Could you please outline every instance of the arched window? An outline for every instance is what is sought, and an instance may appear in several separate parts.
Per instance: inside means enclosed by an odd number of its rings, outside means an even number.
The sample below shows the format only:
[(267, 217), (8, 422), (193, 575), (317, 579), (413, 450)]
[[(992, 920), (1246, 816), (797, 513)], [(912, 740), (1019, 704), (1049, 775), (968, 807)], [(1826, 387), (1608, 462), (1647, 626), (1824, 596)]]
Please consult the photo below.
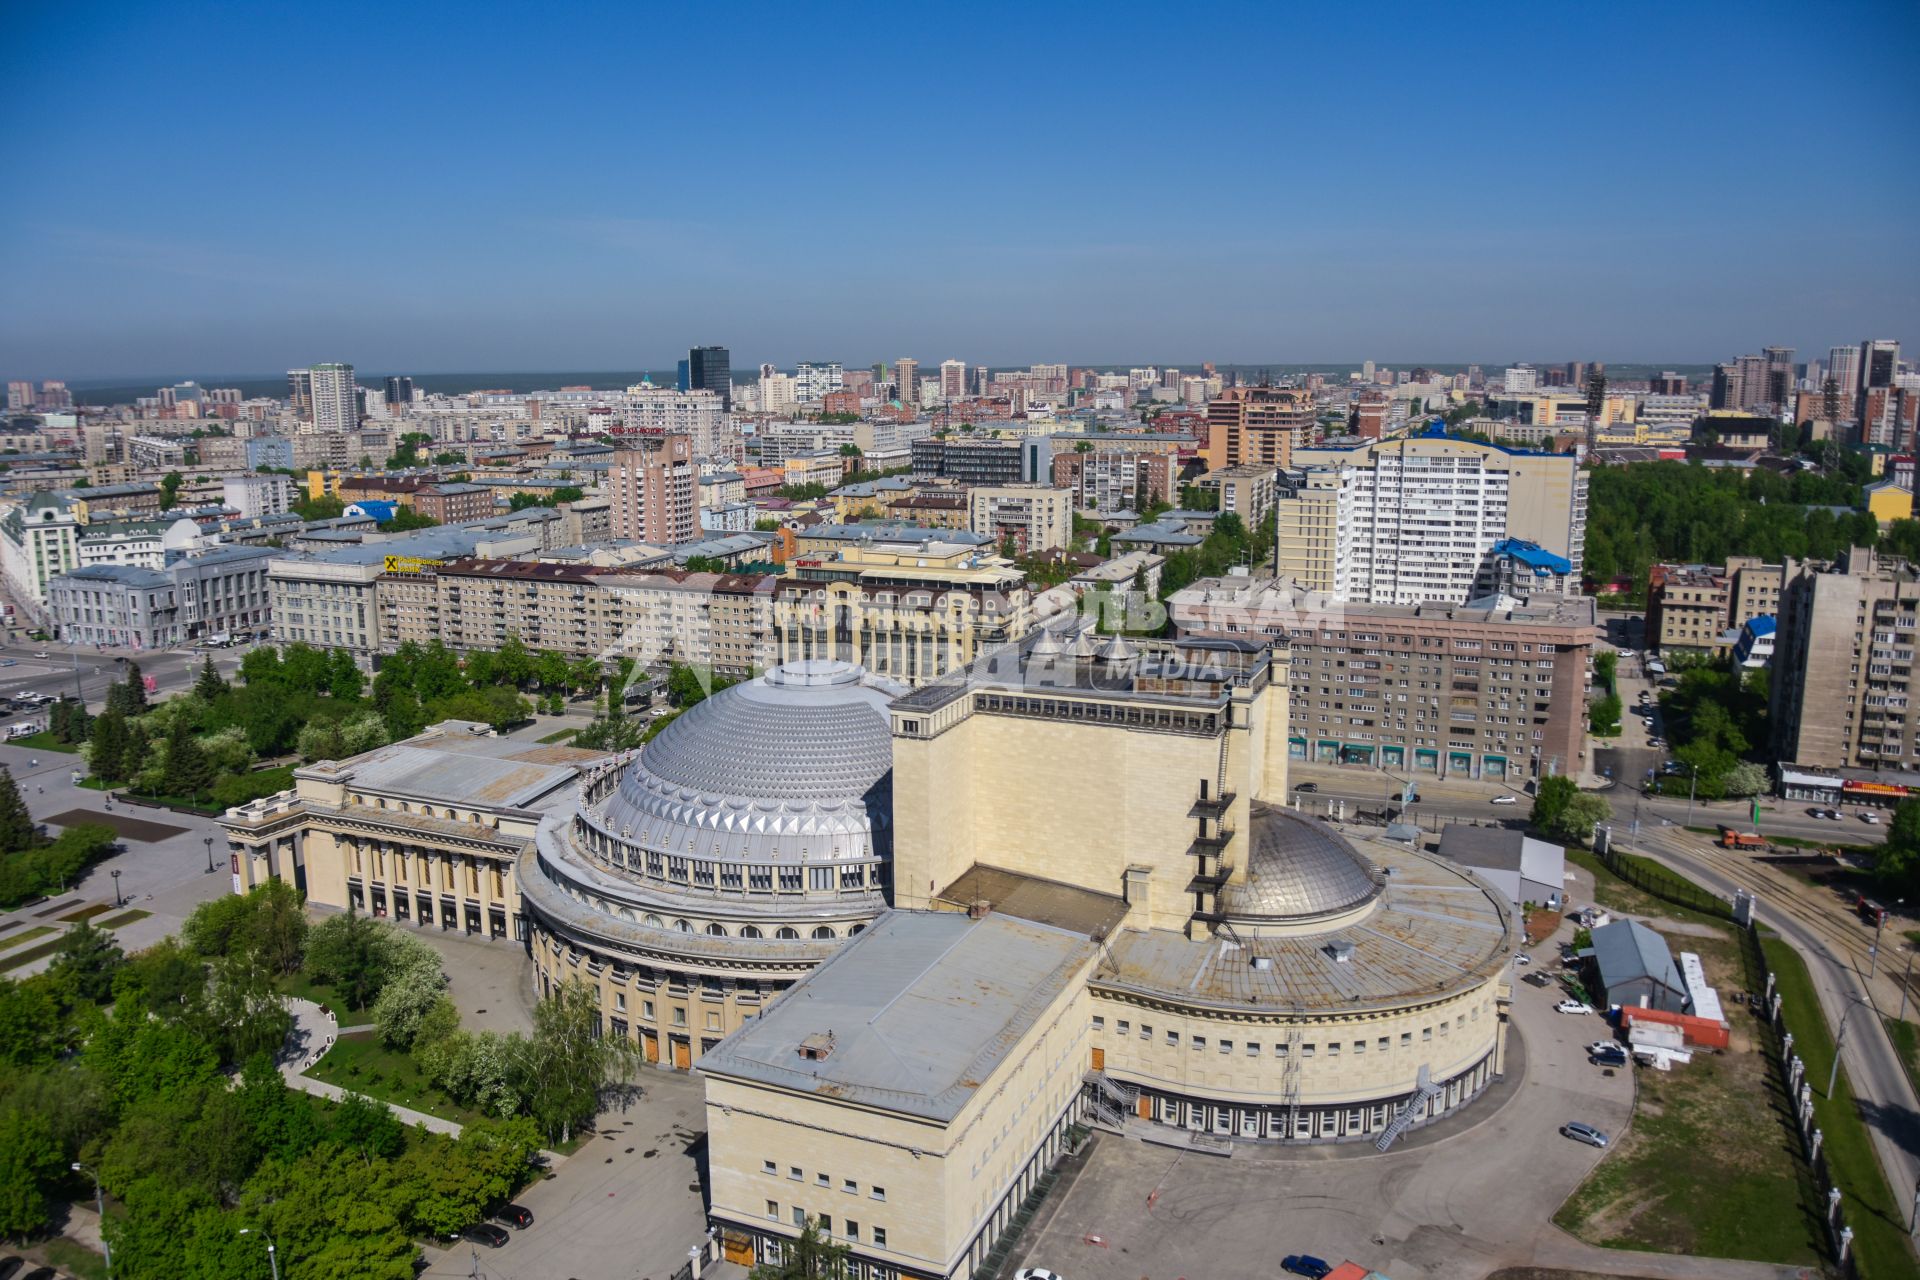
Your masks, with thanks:
[(789, 926), (781, 926), (776, 933), (776, 938), (782, 940), (798, 940), (800, 936), (796, 929)]
[(655, 914), (649, 913), (644, 916), (643, 924), (652, 927), (663, 927), (663, 922), (662, 918)]
[(849, 936), (855, 936), (863, 932), (866, 927), (864, 924), (854, 924), (849, 931)]
[(812, 932), (812, 938), (815, 940), (833, 940), (836, 936), (832, 928), (828, 926), (822, 925), (815, 928)]
[(750, 925), (743, 926), (740, 932), (740, 937), (748, 939), (759, 939), (763, 936), (761, 930), (755, 926)]
[(677, 919), (674, 923), (674, 928), (678, 931), (684, 933), (692, 933), (692, 926), (686, 919)]
[(721, 937), (726, 937), (727, 935), (725, 928), (717, 923), (710, 923), (705, 927), (705, 932), (708, 936)]

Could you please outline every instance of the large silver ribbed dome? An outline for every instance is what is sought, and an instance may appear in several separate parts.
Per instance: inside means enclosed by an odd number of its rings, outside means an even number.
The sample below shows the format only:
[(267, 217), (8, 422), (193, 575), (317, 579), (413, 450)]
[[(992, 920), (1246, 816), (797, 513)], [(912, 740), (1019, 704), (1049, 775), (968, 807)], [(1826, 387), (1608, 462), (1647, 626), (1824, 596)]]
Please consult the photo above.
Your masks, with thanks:
[(885, 856), (890, 853), (891, 736), (888, 703), (906, 689), (841, 660), (791, 663), (712, 696), (678, 717), (644, 749), (607, 802), (599, 823), (611, 833), (651, 850), (720, 861), (779, 863)]
[(1381, 880), (1373, 868), (1353, 846), (1322, 823), (1281, 807), (1255, 802), (1252, 807), (1247, 883), (1227, 885), (1220, 893), (1220, 910), (1226, 917), (1253, 920), (1307, 920), (1339, 914), (1363, 905), (1381, 892)]

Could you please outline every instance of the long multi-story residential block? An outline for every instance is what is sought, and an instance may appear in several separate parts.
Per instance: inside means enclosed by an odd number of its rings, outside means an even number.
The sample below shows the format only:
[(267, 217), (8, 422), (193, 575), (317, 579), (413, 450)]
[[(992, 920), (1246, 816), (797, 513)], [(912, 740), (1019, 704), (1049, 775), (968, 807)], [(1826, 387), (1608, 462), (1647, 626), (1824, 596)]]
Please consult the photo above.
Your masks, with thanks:
[(1292, 757), (1449, 776), (1516, 778), (1577, 771), (1585, 739), (1587, 670), (1595, 633), (1595, 604), (1590, 597), (1546, 596), (1524, 604), (1446, 605), (1345, 605), (1284, 580), (1232, 576), (1198, 581), (1170, 597), (1169, 613), (1182, 636), (1283, 639), (1292, 647), (1289, 751)]
[(642, 570), (586, 564), (464, 558), (435, 566), (424, 572), (384, 574), (377, 583), (382, 647), (389, 651), (407, 642), (425, 644), (437, 640), (458, 651), (495, 651), (512, 636), (533, 649), (549, 649), (572, 657), (627, 656), (646, 664), (674, 662), (712, 668), (723, 675), (742, 676), (771, 665), (773, 577), (673, 570)]
[(1278, 467), (1247, 464), (1225, 468), (1205, 474), (1195, 482), (1198, 488), (1218, 495), (1214, 510), (1238, 515), (1250, 533), (1260, 525), (1276, 502)]
[(1855, 547), (1833, 565), (1790, 560), (1785, 563), (1772, 666), (1770, 719), (1774, 753), (1781, 762), (1831, 769), (1920, 768), (1920, 716), (1916, 716), (1915, 653), (1920, 644), (1920, 574), (1904, 560), (1879, 560), (1870, 548)]
[(993, 539), (996, 544), (1011, 543), (1023, 554), (1066, 549), (1072, 534), (1073, 495), (1069, 490), (1042, 484), (1005, 486), (979, 486), (967, 491), (970, 531)]
[(1012, 440), (951, 437), (917, 439), (911, 442), (912, 474), (916, 480), (947, 479), (965, 485), (1006, 485), (1044, 480), (1050, 472), (1053, 442), (1047, 437)]
[(1785, 571), (1781, 564), (1768, 564), (1755, 557), (1730, 557), (1724, 569), (1700, 565), (1654, 565), (1650, 571), (1647, 628), (1649, 646), (1663, 653), (1678, 651), (1721, 652), (1731, 648), (1740, 628), (1755, 618), (1773, 615), (1778, 608)]
[(971, 662), (981, 652), (1024, 636), (1034, 621), (1032, 592), (1021, 570), (973, 545), (930, 540), (917, 548), (852, 542), (827, 555), (803, 555), (789, 563), (789, 573), (775, 584), (775, 624), (780, 662), (835, 658), (857, 663), (883, 676), (917, 687)]
[(1170, 452), (1137, 452), (1094, 448), (1087, 451), (1055, 453), (1052, 462), (1052, 483), (1069, 491), (1075, 508), (1109, 516), (1125, 510), (1138, 511), (1156, 501), (1171, 501), (1174, 496), (1174, 480), (1178, 472), (1178, 458)]
[(1521, 451), (1433, 434), (1340, 447), (1301, 449), (1297, 456), (1305, 471), (1302, 481), (1280, 504), (1277, 555), (1301, 585), (1346, 601), (1381, 604), (1460, 602), (1491, 589), (1498, 579), (1495, 546), (1506, 540), (1522, 540), (1568, 562), (1547, 584), (1562, 591), (1579, 589), (1586, 521), (1586, 479), (1575, 457)]

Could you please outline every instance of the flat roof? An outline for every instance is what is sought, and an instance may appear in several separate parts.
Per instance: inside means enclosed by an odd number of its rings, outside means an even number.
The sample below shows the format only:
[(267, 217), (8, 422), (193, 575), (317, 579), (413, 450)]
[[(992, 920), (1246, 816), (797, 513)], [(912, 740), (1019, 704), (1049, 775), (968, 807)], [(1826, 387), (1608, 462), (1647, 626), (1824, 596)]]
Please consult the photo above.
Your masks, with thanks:
[[(862, 1104), (942, 1123), (951, 1122), (986, 1084), (1009, 1051), (1078, 975), (1098, 946), (1085, 935), (996, 912), (977, 920), (956, 912), (889, 911), (776, 1002), (702, 1057), (698, 1069), (707, 1074)], [(820, 1046), (825, 1056), (802, 1057), (802, 1044)]]
[(583, 765), (604, 757), (602, 753), (462, 732), (459, 722), (447, 722), (415, 737), (339, 762), (321, 762), (298, 772), (337, 781), (342, 773), (349, 775), (349, 785), (401, 795), (502, 808), (529, 808), (574, 780)]

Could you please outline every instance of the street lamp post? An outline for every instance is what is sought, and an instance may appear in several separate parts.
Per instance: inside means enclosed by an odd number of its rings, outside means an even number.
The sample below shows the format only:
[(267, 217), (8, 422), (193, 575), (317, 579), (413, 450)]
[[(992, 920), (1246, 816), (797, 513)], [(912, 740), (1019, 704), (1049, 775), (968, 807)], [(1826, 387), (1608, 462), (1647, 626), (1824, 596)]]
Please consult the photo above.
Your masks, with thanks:
[(111, 1280), (112, 1272), (111, 1247), (107, 1240), (104, 1225), (104, 1200), (100, 1182), (95, 1171), (79, 1162), (73, 1162), (70, 1166), (73, 1171), (86, 1173), (93, 1178), (96, 1192), (96, 1208), (101, 1224), (102, 1248), (107, 1278)]
[(110, 872), (114, 882), (116, 895), (116, 908), (124, 906), (124, 901), (121, 894), (120, 885), (120, 879), (122, 872), (120, 869), (115, 869)]
[(1687, 820), (1687, 825), (1691, 826), (1693, 821), (1695, 798), (1697, 786), (1697, 765), (1689, 764), (1690, 787), (1689, 792), (1689, 804)]
[(1831, 1101), (1837, 1081), (1837, 1072), (1845, 1041), (1845, 1037), (1852, 1012), (1866, 1002), (1856, 995), (1844, 1013), (1836, 1035), (1833, 1060), (1825, 1094)]
[[(1877, 972), (1877, 961), (1883, 929), (1887, 911), (1882, 909), (1876, 922), (1876, 928), (1873, 945), (1870, 949), (1870, 968), (1868, 978), (1869, 984)], [(1904, 899), (1897, 899), (1895, 907), (1904, 906)]]
[(213, 859), (212, 852), (213, 837), (209, 836), (202, 838), (206, 849), (208, 859), (206, 873), (211, 874), (216, 870)]
[[(263, 1236), (266, 1240), (271, 1273), (274, 1280), (279, 1280), (277, 1266), (276, 1246), (269, 1237), (265, 1237), (263, 1232)], [(244, 1235), (253, 1233), (253, 1228), (241, 1228), (239, 1234)]]
[(1901, 998), (1899, 1010), (1896, 1021), (1904, 1020), (1908, 991), (1916, 948), (1911, 942), (1907, 948), (1908, 960), (1901, 985)]

